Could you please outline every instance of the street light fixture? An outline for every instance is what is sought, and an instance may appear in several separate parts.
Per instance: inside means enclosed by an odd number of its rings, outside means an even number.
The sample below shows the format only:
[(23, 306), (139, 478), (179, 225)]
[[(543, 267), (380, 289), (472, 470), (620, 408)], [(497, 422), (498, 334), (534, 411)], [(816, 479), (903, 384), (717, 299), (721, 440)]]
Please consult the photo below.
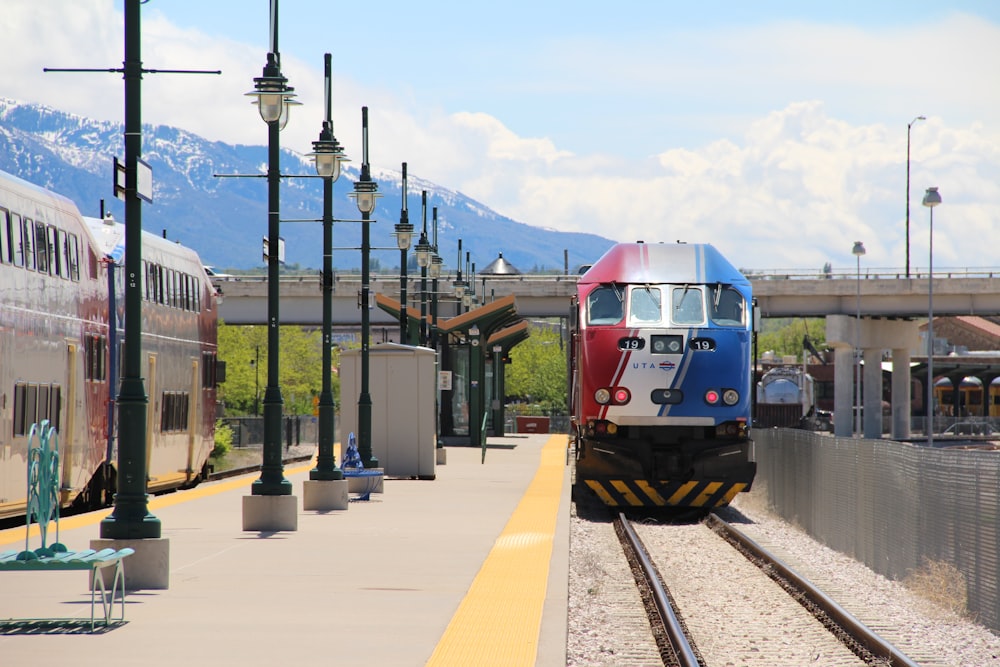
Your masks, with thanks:
[(408, 222), (407, 187), (407, 163), (403, 162), (402, 167), (402, 200), (400, 216), (400, 222), (395, 225), (395, 234), (401, 258), (400, 263), (400, 319), (399, 340), (400, 344), (408, 344), (407, 335), (408, 322), (407, 307), (407, 252), (412, 241), (414, 225)]
[(929, 236), (928, 305), (927, 352), (928, 365), (927, 370), (927, 428), (928, 446), (933, 447), (934, 418), (934, 397), (933, 393), (934, 385), (933, 358), (934, 352), (933, 317), (933, 208), (940, 204), (942, 200), (937, 187), (929, 187), (926, 191), (922, 204), (930, 209)]
[(861, 241), (856, 241), (852, 249), (852, 254), (856, 256), (857, 260), (857, 289), (854, 361), (855, 369), (855, 436), (860, 437), (862, 433), (861, 410), (862, 395), (861, 390), (860, 349), (860, 262), (861, 256), (866, 255), (866, 249)]
[(334, 454), (335, 404), (333, 396), (331, 375), (332, 357), (332, 299), (333, 277), (332, 252), (333, 230), (333, 184), (339, 178), (342, 162), (346, 161), (342, 147), (333, 135), (331, 92), (331, 54), (327, 53), (325, 57), (326, 101), (326, 114), (318, 140), (313, 143), (313, 154), (317, 173), (323, 179), (323, 248), (322, 305), (323, 317), (322, 388), (318, 401), (318, 452), (316, 466), (309, 474), (309, 479), (316, 481), (338, 480), (343, 479), (343, 472), (337, 467)]
[(365, 468), (378, 468), (378, 460), (372, 455), (371, 438), (371, 416), (372, 404), (369, 386), (370, 309), (369, 282), (370, 230), (370, 214), (374, 211), (377, 198), (381, 196), (377, 191), (378, 185), (371, 179), (368, 146), (368, 107), (362, 107), (363, 157), (360, 178), (354, 183), (354, 192), (349, 195), (355, 199), (358, 208), (362, 215), (362, 282), (360, 300), (362, 327), (361, 356), (361, 387), (358, 402), (358, 447), (360, 457)]
[(919, 120), (927, 120), (924, 116), (920, 115), (913, 119), (907, 126), (907, 156), (906, 179), (906, 262), (906, 279), (910, 278), (910, 138), (912, 126)]

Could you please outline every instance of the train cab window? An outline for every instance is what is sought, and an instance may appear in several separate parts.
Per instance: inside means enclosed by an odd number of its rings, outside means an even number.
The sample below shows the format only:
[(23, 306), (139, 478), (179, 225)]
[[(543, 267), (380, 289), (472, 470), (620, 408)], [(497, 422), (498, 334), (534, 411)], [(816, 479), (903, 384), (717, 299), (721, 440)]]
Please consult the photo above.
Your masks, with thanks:
[(720, 284), (710, 287), (710, 317), (713, 324), (726, 327), (744, 327), (746, 322), (745, 318), (746, 310), (744, 297), (732, 286), (724, 286)]
[(588, 318), (588, 324), (607, 325), (619, 323), (623, 317), (623, 295), (620, 289), (615, 286), (602, 286), (595, 289), (587, 296)]
[(692, 325), (703, 324), (705, 317), (703, 295), (701, 288), (688, 285), (681, 287), (673, 287), (671, 297), (671, 321), (677, 325)]
[(629, 322), (639, 324), (659, 323), (662, 317), (661, 308), (661, 289), (647, 286), (636, 286), (631, 289), (629, 304)]

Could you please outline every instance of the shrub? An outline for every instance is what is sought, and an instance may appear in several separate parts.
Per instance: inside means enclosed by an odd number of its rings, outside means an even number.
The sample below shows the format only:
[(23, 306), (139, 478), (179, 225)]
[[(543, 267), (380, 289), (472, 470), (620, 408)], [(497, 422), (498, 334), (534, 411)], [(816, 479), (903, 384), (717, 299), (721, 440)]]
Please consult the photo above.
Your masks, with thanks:
[(231, 451), (233, 439), (233, 432), (230, 426), (220, 421), (216, 421), (215, 428), (214, 447), (210, 457), (218, 459), (223, 457)]

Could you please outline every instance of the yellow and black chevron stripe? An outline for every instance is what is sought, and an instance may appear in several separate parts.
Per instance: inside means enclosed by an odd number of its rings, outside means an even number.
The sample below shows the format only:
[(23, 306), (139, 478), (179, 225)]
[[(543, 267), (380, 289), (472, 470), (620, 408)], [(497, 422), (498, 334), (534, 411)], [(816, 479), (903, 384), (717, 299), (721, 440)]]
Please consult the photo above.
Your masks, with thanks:
[(674, 482), (670, 481), (653, 481), (634, 479), (588, 479), (583, 481), (606, 505), (617, 507), (700, 507), (709, 508), (727, 506), (738, 493), (746, 489), (749, 485), (743, 482), (701, 481)]

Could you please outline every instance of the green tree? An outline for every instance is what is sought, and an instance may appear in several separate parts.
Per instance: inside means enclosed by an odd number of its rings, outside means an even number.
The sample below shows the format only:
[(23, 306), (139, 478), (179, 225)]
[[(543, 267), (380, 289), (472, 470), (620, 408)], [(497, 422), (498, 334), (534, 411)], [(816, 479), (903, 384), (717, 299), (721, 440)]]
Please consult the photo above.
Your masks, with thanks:
[(803, 356), (803, 337), (807, 336), (814, 347), (821, 352), (826, 347), (825, 338), (825, 318), (804, 318), (800, 319), (786, 318), (771, 318), (763, 320), (761, 330), (758, 335), (757, 345), (759, 356), (768, 351), (773, 351), (777, 356), (796, 355), (801, 363)]
[(549, 407), (564, 409), (567, 401), (567, 374), (566, 357), (558, 331), (533, 325), (529, 327), (530, 334), (528, 338), (513, 348), (510, 353), (511, 363), (506, 372), (506, 393), (513, 396), (530, 397), (533, 402), (540, 403)]
[[(267, 330), (265, 326), (230, 326), (220, 323), (218, 333), (219, 358), (226, 362), (226, 381), (220, 385), (219, 399), (224, 402), (228, 413), (241, 415), (254, 414), (256, 394), (258, 414), (262, 414), (263, 399), (267, 383)], [(279, 369), (279, 381), (281, 388), (284, 412), (292, 414), (310, 414), (312, 410), (312, 398), (322, 390), (322, 331), (290, 326), (282, 326), (279, 335), (280, 360)], [(339, 379), (334, 372), (331, 381), (335, 400), (339, 393)], [(339, 355), (335, 348), (332, 360), (335, 369), (339, 364)]]

